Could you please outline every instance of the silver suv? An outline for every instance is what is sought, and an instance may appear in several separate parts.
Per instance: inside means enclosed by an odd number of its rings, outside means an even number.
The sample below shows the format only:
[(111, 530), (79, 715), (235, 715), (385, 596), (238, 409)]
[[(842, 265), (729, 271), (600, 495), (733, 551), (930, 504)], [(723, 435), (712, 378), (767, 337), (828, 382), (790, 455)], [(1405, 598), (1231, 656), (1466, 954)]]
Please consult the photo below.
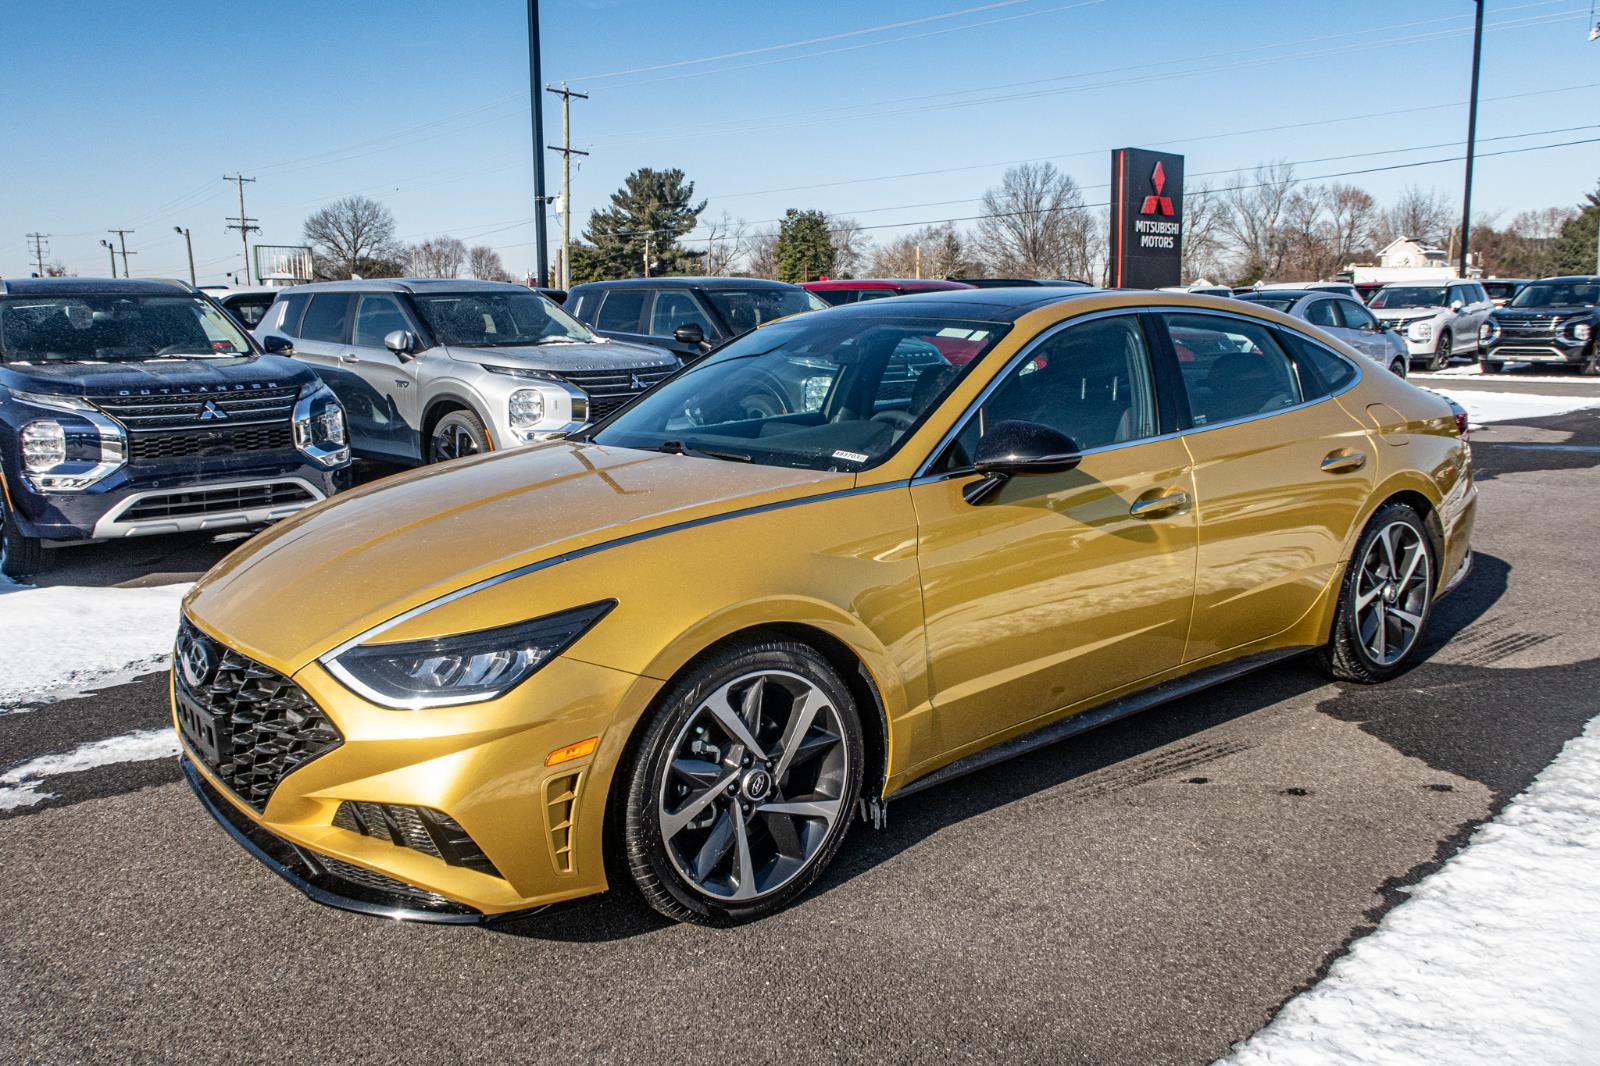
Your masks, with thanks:
[(1442, 280), (1434, 282), (1399, 282), (1386, 285), (1369, 301), (1369, 306), (1379, 319), (1399, 333), (1406, 342), (1412, 363), (1422, 361), (1431, 372), (1447, 367), (1452, 357), (1479, 351), (1479, 328), (1493, 310), (1493, 304), (1481, 285), (1474, 281)]
[(359, 457), (406, 464), (427, 463), (549, 439), (600, 418), (672, 374), (680, 364), (674, 356), (657, 348), (599, 338), (546, 297), (516, 284), (450, 279), (405, 279), (305, 284), (281, 291), (253, 333), (268, 352), (289, 355), (310, 365), (346, 406), (351, 448)]

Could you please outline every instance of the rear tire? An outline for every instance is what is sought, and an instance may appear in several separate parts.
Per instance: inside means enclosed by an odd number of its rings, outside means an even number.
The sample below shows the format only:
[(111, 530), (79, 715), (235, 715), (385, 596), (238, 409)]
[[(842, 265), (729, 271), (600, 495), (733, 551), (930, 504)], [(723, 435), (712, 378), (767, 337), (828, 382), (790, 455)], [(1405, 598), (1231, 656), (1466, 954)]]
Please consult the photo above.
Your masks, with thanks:
[(9, 508), (0, 503), (0, 573), (15, 580), (23, 580), (44, 570), (44, 553), (43, 542), (38, 538), (27, 536), (20, 531)]
[(1434, 598), (1437, 564), (1425, 525), (1417, 511), (1407, 504), (1390, 503), (1380, 508), (1363, 530), (1341, 584), (1338, 609), (1330, 641), (1318, 655), (1324, 669), (1336, 679), (1368, 684), (1385, 681), (1406, 670), (1422, 642)]
[(652, 908), (674, 921), (731, 926), (779, 911), (807, 890), (835, 856), (852, 821), (863, 775), (863, 736), (851, 692), (827, 661), (810, 646), (785, 640), (732, 646), (695, 666), (668, 691), (620, 774), (619, 837), (630, 878)]

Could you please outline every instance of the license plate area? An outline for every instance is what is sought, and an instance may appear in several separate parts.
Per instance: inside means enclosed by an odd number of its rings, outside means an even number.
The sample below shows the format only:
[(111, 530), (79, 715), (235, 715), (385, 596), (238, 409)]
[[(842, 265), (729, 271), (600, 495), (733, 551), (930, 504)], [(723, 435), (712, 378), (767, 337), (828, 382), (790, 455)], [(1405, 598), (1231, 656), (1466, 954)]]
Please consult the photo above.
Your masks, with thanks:
[(223, 732), (221, 716), (212, 714), (181, 691), (177, 691), (176, 714), (181, 736), (206, 765), (214, 768), (222, 763), (226, 739)]

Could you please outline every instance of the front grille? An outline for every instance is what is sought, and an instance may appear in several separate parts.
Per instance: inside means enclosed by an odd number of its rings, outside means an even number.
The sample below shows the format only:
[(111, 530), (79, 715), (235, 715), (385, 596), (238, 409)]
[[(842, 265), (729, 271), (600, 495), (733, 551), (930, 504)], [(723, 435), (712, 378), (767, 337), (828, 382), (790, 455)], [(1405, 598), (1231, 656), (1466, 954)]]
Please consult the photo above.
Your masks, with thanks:
[(194, 430), (181, 430), (131, 433), (129, 443), (129, 460), (135, 465), (181, 458), (222, 456), (290, 449), (294, 444), (293, 428), (288, 421), (277, 424)]
[(442, 812), (427, 807), (348, 801), (341, 803), (332, 821), (334, 826), (426, 854), (452, 865), (499, 877), (499, 871), (458, 823)]
[(112, 396), (90, 397), (91, 401), (133, 433), (155, 430), (217, 428), (231, 425), (285, 422), (291, 419), (299, 388), (259, 385), (246, 385), (208, 390), (145, 390)]
[(118, 517), (118, 521), (142, 521), (214, 515), (315, 502), (315, 496), (303, 485), (297, 482), (277, 482), (273, 483), (175, 491), (141, 497)]
[(677, 369), (672, 366), (647, 366), (634, 368), (609, 368), (601, 370), (561, 371), (560, 376), (587, 394), (589, 405), (589, 420), (594, 421), (605, 416), (671, 375)]
[(1557, 315), (1497, 320), (1501, 338), (1507, 340), (1551, 340), (1556, 336), (1559, 319)]
[(470, 909), (443, 896), (372, 871), (319, 853), (313, 853), (312, 860), (324, 869), (331, 878), (381, 896), (397, 897), (408, 906), (420, 906), (426, 909), (459, 914), (473, 913)]
[(261, 813), (282, 778), (343, 743), (343, 735), (308, 695), (290, 679), (212, 639), (183, 619), (174, 654), (174, 684), (180, 728), (193, 754), (244, 802)]

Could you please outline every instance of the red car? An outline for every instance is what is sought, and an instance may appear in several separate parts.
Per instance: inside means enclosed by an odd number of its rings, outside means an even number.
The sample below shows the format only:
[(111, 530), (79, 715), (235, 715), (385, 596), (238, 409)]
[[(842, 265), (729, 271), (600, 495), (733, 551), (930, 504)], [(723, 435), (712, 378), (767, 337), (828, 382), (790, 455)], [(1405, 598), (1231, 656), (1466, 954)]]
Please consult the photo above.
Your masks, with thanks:
[[(966, 282), (935, 279), (823, 279), (817, 281), (802, 283), (801, 287), (816, 294), (821, 299), (832, 306), (916, 293), (976, 288)], [(946, 336), (932, 336), (924, 338), (937, 347), (952, 365), (963, 365), (971, 360), (982, 346), (966, 338)]]

